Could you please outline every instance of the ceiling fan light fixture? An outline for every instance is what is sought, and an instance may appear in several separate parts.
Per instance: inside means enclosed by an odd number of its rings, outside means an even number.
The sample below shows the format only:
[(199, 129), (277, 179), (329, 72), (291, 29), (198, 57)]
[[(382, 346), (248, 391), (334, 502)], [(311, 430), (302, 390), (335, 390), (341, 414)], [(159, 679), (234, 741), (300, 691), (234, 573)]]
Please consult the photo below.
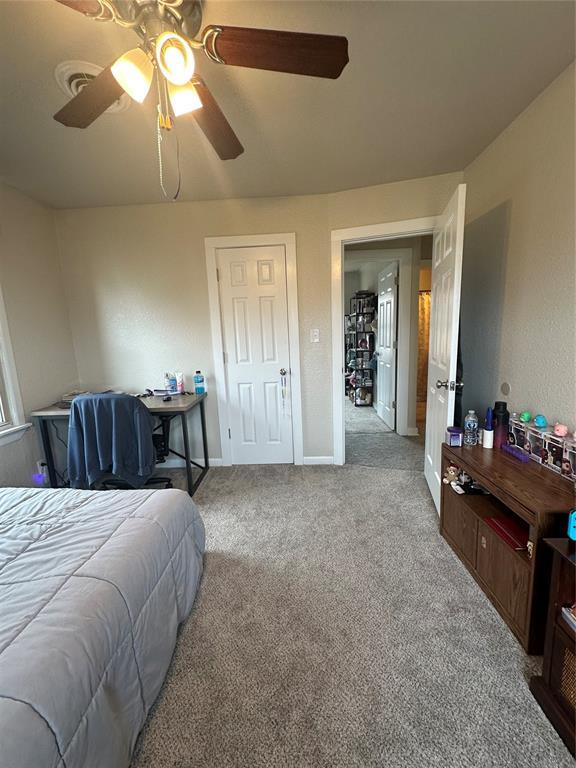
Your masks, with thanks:
[(152, 83), (154, 71), (154, 67), (145, 51), (140, 48), (136, 48), (127, 52), (117, 59), (111, 67), (112, 74), (118, 83), (132, 99), (140, 103), (144, 101), (150, 89)]
[(189, 82), (194, 72), (195, 64), (193, 52), (191, 47), (184, 37), (174, 32), (163, 32), (158, 36), (155, 46), (155, 54), (159, 69), (169, 83), (178, 86), (183, 86)]
[(177, 86), (168, 81), (168, 92), (171, 104), (175, 117), (192, 112), (202, 107), (202, 102), (195, 87), (190, 83), (183, 86)]

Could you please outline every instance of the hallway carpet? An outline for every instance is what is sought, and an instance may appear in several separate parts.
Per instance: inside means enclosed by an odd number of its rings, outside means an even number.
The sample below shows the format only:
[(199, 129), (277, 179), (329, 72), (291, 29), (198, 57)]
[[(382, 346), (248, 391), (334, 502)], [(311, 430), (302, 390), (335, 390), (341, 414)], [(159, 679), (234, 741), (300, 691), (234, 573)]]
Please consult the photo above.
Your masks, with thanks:
[(347, 464), (377, 467), (388, 469), (398, 469), (422, 471), (424, 466), (424, 424), (419, 424), (421, 434), (416, 437), (404, 437), (389, 429), (377, 415), (373, 407), (355, 407), (347, 398), (345, 404), (345, 452)]
[(355, 407), (348, 397), (345, 400), (344, 410), (345, 420), (345, 430), (347, 435), (350, 433), (370, 433), (377, 434), (390, 433), (393, 431), (377, 416), (375, 408), (371, 406), (363, 406)]
[(167, 680), (137, 746), (132, 768), (573, 768), (573, 760), (530, 694), (527, 681), (537, 662), (530, 660), (439, 534), (437, 518), (421, 473), (355, 467), (277, 466), (212, 469), (195, 497), (207, 527), (205, 571), (195, 609), (183, 628)]

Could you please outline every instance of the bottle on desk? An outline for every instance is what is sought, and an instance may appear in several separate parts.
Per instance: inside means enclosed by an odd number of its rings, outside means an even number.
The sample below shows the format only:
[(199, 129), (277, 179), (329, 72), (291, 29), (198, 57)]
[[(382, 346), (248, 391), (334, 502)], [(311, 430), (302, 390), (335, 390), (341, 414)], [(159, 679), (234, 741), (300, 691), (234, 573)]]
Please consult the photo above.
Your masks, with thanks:
[(510, 415), (507, 409), (507, 403), (503, 401), (496, 401), (493, 413), (494, 421), (494, 448), (499, 449), (504, 445), (508, 445), (508, 438)]
[(197, 370), (193, 378), (194, 384), (194, 390), (196, 395), (205, 394), (206, 392), (206, 387), (205, 378), (199, 369)]
[(474, 446), (478, 444), (478, 439), (479, 421), (474, 410), (469, 410), (464, 420), (464, 445), (470, 446)]
[(490, 406), (487, 409), (484, 428), (482, 434), (482, 444), (485, 449), (492, 449), (494, 444), (493, 410)]

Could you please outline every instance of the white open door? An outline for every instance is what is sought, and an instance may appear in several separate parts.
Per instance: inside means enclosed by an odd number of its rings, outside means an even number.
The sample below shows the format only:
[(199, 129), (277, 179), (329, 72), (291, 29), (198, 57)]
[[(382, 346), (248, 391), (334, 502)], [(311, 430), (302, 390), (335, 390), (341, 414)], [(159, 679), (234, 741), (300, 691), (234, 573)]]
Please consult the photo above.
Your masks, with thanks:
[(378, 315), (377, 352), (378, 357), (377, 368), (377, 397), (376, 408), (377, 414), (392, 431), (396, 429), (396, 371), (397, 349), (397, 303), (398, 281), (398, 262), (393, 262), (378, 275)]
[(466, 184), (460, 184), (438, 222), (434, 232), (433, 245), (430, 329), (425, 454), (425, 476), (438, 511), (440, 507), (441, 477), (441, 449), (447, 427), (453, 424), (456, 386), (460, 385), (456, 378), (463, 244), (464, 233)]

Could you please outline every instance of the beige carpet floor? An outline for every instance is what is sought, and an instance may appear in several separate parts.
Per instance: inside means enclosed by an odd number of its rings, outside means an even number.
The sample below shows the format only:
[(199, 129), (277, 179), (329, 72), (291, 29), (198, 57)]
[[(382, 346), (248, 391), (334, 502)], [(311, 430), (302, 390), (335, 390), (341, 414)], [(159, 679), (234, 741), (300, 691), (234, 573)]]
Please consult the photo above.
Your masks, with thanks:
[(374, 407), (370, 406), (356, 406), (351, 402), (349, 398), (345, 398), (344, 412), (345, 416), (345, 430), (347, 434), (364, 433), (372, 433), (376, 434), (389, 433), (393, 431), (379, 418)]
[(423, 471), (425, 426), (422, 422), (418, 424), (420, 434), (416, 437), (407, 437), (399, 435), (384, 424), (373, 407), (356, 407), (346, 398), (344, 411), (345, 415), (345, 455), (347, 464), (376, 467), (387, 469), (402, 469), (416, 471)]
[(363, 467), (272, 466), (212, 469), (195, 497), (208, 529), (205, 571), (194, 611), (182, 629), (167, 681), (140, 737), (132, 768), (574, 768), (573, 760), (527, 689), (529, 676), (537, 667), (537, 660), (529, 659), (460, 562), (439, 535), (437, 516), (420, 472)]

